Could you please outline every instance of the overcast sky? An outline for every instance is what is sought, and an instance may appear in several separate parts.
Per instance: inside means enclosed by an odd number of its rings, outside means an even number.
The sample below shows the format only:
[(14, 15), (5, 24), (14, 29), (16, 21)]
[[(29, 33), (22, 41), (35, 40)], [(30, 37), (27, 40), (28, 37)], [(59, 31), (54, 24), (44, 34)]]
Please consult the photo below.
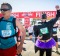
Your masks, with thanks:
[(3, 2), (7, 2), (11, 4), (13, 8), (13, 12), (24, 12), (37, 11), (55, 11), (55, 5), (60, 5), (60, 0), (0, 0), (0, 6)]

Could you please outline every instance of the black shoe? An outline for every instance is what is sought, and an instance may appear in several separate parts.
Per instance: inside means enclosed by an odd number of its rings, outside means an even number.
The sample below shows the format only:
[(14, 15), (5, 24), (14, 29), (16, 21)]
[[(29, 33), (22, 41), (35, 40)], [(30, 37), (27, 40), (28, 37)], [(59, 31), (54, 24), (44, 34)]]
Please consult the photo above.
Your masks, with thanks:
[(18, 56), (22, 56), (20, 53)]
[(52, 52), (56, 52), (54, 51), (52, 50)]
[(25, 41), (24, 44), (26, 44)]
[(58, 51), (55, 52), (60, 55), (60, 52)]
[(26, 51), (26, 48), (23, 47), (23, 50)]

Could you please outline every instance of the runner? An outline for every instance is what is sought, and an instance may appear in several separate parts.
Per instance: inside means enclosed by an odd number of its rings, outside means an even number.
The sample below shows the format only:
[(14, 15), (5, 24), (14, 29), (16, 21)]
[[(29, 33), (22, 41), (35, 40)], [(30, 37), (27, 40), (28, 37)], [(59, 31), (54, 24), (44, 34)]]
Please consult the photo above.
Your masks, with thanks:
[(31, 25), (28, 27), (28, 31), (30, 40), (32, 40), (33, 28)]
[[(55, 41), (52, 37), (52, 30), (53, 26), (59, 18), (60, 16), (60, 12), (59, 7), (56, 6), (57, 12), (56, 18), (53, 19), (48, 22), (45, 22), (41, 25), (36, 26), (36, 28), (34, 25), (34, 33), (36, 38), (37, 36), (37, 39), (35, 45), (36, 49), (41, 50), (40, 51), (39, 56), (43, 56), (45, 51), (46, 51), (46, 56), (49, 56), (47, 55), (52, 56), (52, 47), (56, 45)], [(37, 52), (36, 50), (34, 51)]]
[[(18, 53), (18, 54), (22, 52), (23, 41), (24, 42), (25, 36), (26, 34), (25, 31), (22, 25), (20, 23), (19, 20), (15, 19), (13, 16), (11, 16), (11, 12), (12, 12), (12, 6), (9, 3), (3, 3), (3, 4), (1, 4), (1, 9), (0, 10), (3, 15), (3, 17), (0, 19), (0, 56), (15, 56)], [(22, 33), (23, 33), (20, 45), (17, 47), (17, 40), (16, 40), (16, 30), (15, 30), (16, 28), (15, 27), (17, 26), (19, 28), (19, 30), (21, 30)], [(15, 25), (17, 25), (15, 26)], [(16, 23), (16, 24), (15, 24)], [(17, 48), (16, 47), (17, 47)], [(17, 52), (16, 52), (17, 51)]]

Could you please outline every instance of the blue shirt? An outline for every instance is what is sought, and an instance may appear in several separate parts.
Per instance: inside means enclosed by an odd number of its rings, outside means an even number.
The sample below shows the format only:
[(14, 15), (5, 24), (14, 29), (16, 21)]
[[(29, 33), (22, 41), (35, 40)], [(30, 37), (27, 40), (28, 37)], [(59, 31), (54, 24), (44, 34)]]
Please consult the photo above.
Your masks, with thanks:
[[(6, 21), (2, 21), (5, 20), (4, 17), (0, 23), (0, 36), (4, 37), (11, 36), (15, 34), (15, 30), (12, 22), (13, 19), (13, 17), (11, 15), (10, 18)], [(0, 38), (0, 49), (5, 49), (13, 47), (16, 43), (16, 37), (13, 37), (5, 39)], [(9, 22), (10, 20), (11, 22)]]

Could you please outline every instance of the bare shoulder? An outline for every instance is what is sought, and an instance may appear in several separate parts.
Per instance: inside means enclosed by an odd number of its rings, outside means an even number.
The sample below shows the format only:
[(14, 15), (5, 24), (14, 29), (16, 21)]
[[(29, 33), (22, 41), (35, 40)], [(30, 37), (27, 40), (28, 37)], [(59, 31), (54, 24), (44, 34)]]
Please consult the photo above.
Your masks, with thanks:
[(16, 26), (21, 25), (22, 25), (19, 19), (16, 19)]
[(17, 18), (16, 21), (17, 23), (21, 21), (19, 19), (18, 20)]

